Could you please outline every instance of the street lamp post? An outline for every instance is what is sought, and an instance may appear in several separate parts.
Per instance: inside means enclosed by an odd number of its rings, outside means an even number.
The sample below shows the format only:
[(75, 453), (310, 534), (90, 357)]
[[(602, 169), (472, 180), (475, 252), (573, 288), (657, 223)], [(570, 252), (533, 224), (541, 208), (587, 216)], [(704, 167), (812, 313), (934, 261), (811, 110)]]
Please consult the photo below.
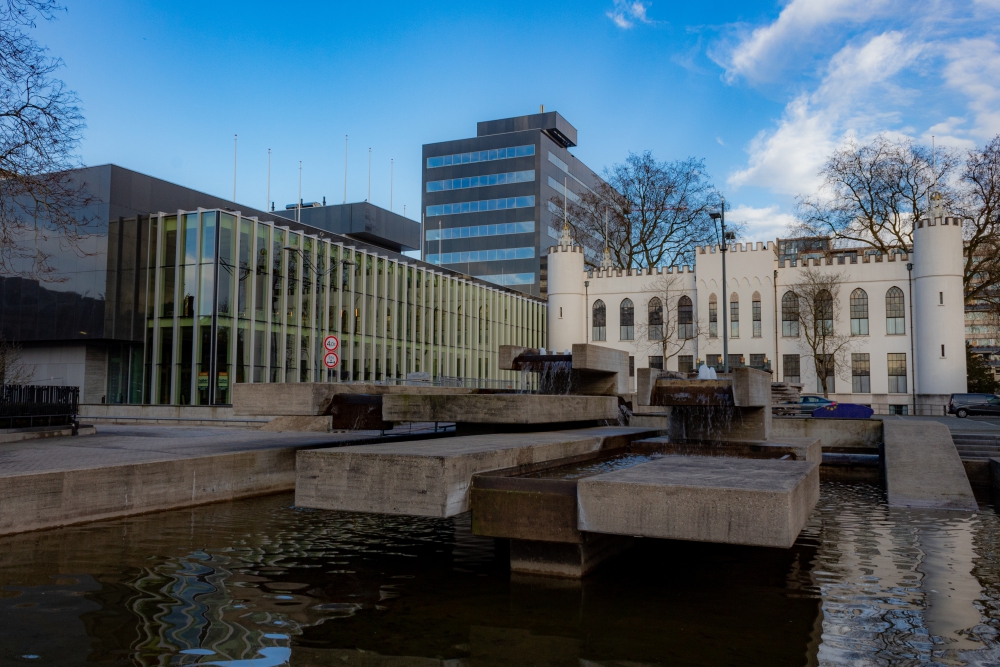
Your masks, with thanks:
[(725, 202), (723, 201), (719, 211), (709, 213), (711, 219), (720, 221), (721, 231), (722, 273), (722, 283), (723, 346), (723, 373), (730, 373), (729, 363), (728, 346), (728, 315), (727, 310), (729, 306), (728, 287), (726, 273), (726, 254), (728, 250), (728, 244), (729, 240), (735, 239), (735, 234), (726, 232), (724, 216)]

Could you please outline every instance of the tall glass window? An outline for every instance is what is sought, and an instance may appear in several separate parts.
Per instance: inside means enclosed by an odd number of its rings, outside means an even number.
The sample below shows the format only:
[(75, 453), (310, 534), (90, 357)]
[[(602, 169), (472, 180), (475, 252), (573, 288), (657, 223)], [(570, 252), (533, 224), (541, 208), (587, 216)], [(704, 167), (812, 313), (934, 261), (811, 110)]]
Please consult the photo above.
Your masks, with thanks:
[(816, 296), (816, 302), (814, 306), (816, 323), (815, 323), (817, 336), (829, 336), (833, 334), (834, 328), (833, 319), (834, 313), (833, 300), (829, 291), (821, 290)]
[(793, 291), (788, 291), (783, 295), (781, 304), (782, 318), (782, 335), (786, 337), (799, 337), (799, 303), (797, 295)]
[(867, 336), (869, 333), (868, 310), (868, 299), (867, 294), (862, 288), (857, 288), (851, 292), (850, 299), (851, 334), (855, 336)]
[(752, 325), (753, 329), (751, 337), (758, 338), (762, 337), (762, 331), (761, 298), (759, 292), (754, 292), (752, 296)]
[(733, 293), (730, 298), (730, 338), (739, 338), (739, 299), (737, 294)]
[(835, 384), (835, 360), (832, 354), (818, 354), (815, 358), (815, 365), (817, 372), (817, 378), (816, 389), (817, 393), (824, 393), (821, 376), (825, 371), (826, 379), (826, 393), (833, 393), (836, 391)]
[(634, 340), (634, 305), (632, 301), (626, 298), (620, 303), (620, 340)]
[(709, 338), (716, 338), (718, 335), (718, 309), (717, 298), (715, 294), (711, 294), (709, 298)]
[(678, 339), (685, 340), (694, 338), (693, 303), (690, 297), (684, 295), (679, 298), (677, 307)]
[(592, 341), (606, 341), (606, 305), (601, 299), (594, 302), (592, 309)]
[[(648, 340), (662, 340), (663, 336), (663, 307), (659, 297), (653, 297), (648, 304)], [(659, 368), (662, 370), (662, 356), (661, 359), (661, 364)]]
[(796, 354), (784, 354), (782, 357), (782, 369), (784, 382), (794, 384), (800, 384), (801, 380), (800, 363), (800, 355)]
[(886, 294), (886, 331), (888, 335), (905, 335), (905, 305), (903, 291), (899, 288), (894, 286), (889, 289)]
[(888, 393), (907, 393), (907, 376), (906, 353), (890, 353), (887, 355), (888, 373)]
[(870, 355), (867, 353), (852, 353), (852, 389), (853, 393), (870, 393)]

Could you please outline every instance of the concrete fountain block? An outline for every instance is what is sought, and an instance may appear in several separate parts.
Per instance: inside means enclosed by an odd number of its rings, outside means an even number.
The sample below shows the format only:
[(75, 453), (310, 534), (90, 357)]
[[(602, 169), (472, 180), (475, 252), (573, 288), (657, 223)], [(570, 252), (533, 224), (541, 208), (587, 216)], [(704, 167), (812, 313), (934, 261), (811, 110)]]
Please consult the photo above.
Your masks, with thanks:
[(392, 422), (446, 422), (484, 424), (513, 424), (520, 425), (607, 420), (617, 420), (619, 416), (618, 399), (613, 396), (538, 395), (526, 394), (425, 395), (386, 395), (383, 400), (383, 419)]
[(656, 435), (656, 430), (622, 427), (599, 427), (590, 429), (456, 437), (427, 441), (398, 442), (303, 451), (298, 454), (296, 465), (296, 505), (313, 508), (417, 516), (448, 517), (469, 511), (472, 476), (477, 473), (582, 455), (626, 446), (633, 440)]
[(582, 479), (578, 484), (578, 530), (600, 533), (721, 543), (788, 548), (792, 546), (819, 497), (819, 464), (809, 461), (718, 458), (688, 456), (668, 456), (661, 459), (613, 472)]

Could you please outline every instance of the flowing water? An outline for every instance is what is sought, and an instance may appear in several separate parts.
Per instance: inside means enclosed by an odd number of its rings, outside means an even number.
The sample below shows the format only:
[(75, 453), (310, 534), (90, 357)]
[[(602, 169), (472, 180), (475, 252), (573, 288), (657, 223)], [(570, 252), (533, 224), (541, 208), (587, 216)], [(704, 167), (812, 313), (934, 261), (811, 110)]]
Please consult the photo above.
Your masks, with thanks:
[(990, 508), (973, 515), (888, 510), (877, 486), (824, 484), (819, 505), (793, 549), (782, 550), (644, 540), (581, 582), (511, 577), (504, 543), (471, 535), (468, 514), (452, 520), (387, 517), (295, 509), (288, 494), (0, 538), (0, 665), (223, 665), (233, 667), (277, 667), (281, 665), (450, 666), (536, 665), (578, 667), (660, 665), (995, 665), (1000, 663), (1000, 520)]

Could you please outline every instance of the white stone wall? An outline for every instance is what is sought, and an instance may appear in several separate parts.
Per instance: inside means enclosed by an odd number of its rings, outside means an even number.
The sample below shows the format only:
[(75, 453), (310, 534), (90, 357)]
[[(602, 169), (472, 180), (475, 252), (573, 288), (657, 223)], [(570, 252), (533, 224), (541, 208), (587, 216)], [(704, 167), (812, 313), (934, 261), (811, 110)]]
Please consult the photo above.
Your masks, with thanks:
[[(729, 355), (740, 354), (748, 365), (752, 355), (765, 355), (778, 380), (784, 380), (783, 355), (800, 354), (800, 378), (806, 393), (817, 393), (817, 378), (804, 336), (783, 337), (780, 306), (783, 294), (799, 281), (802, 267), (778, 262), (774, 243), (732, 244), (726, 257), (728, 287), (722, 291), (722, 254), (717, 247), (696, 248), (696, 266), (648, 270), (576, 271), (575, 282), (561, 277), (559, 299), (566, 300), (575, 290), (577, 300), (586, 296), (584, 332), (580, 333), (580, 322), (558, 317), (559, 310), (549, 305), (549, 335), (560, 350), (576, 342), (589, 342), (627, 351), (634, 359), (636, 369), (648, 367), (650, 356), (660, 355), (659, 344), (640, 334), (646, 332), (647, 307), (654, 285), (664, 277), (676, 276), (674, 288), (692, 297), (697, 338), (685, 342), (679, 354), (691, 355), (703, 364), (709, 355), (723, 354), (723, 308), (729, 316), (729, 297), (738, 297), (740, 321), (738, 337), (729, 337)], [(838, 369), (833, 399), (868, 404), (909, 404), (913, 402), (915, 362), (917, 367), (917, 390), (920, 395), (942, 395), (965, 391), (965, 371), (960, 232), (949, 243), (924, 242), (919, 229), (915, 239), (916, 255), (860, 256), (854, 264), (849, 259), (810, 260), (821, 271), (844, 275), (836, 311), (835, 332), (851, 332), (850, 295), (858, 287), (868, 295), (868, 335), (854, 337), (850, 353), (868, 353), (870, 368), (870, 393), (854, 394), (850, 361)], [(888, 334), (886, 319), (886, 294), (894, 286), (903, 291), (905, 307), (905, 334)], [(907, 367), (906, 394), (889, 392), (888, 353), (905, 353)], [(622, 340), (619, 334), (619, 304), (627, 297), (635, 304), (636, 340)], [(607, 310), (607, 341), (591, 341), (590, 313), (596, 300), (604, 300)], [(550, 252), (549, 273), (571, 270), (565, 259), (579, 253)], [(718, 304), (718, 336), (709, 338), (709, 300), (714, 293)], [(753, 336), (752, 303), (757, 296), (761, 302), (760, 336)], [(906, 263), (914, 262), (913, 304)], [(919, 253), (926, 245), (928, 259), (921, 274)], [(667, 369), (677, 370), (677, 354), (666, 362)], [(950, 366), (945, 373), (925, 359)], [(941, 359), (940, 344), (946, 345), (947, 358)], [(920, 376), (920, 363), (928, 365), (926, 375)], [(917, 292), (918, 275), (925, 285)], [(946, 304), (937, 304), (943, 291)], [(676, 312), (671, 312), (668, 319), (676, 321)], [(911, 342), (915, 323), (917, 335)]]

